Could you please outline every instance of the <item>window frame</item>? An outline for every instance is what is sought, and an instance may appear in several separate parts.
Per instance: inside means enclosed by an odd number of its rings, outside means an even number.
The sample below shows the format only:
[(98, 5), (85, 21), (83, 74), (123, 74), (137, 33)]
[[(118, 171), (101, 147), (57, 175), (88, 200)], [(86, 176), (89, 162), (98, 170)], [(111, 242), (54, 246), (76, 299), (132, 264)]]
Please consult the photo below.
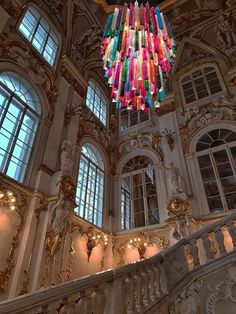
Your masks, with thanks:
[[(48, 66), (53, 70), (55, 70), (56, 69), (60, 54), (61, 50), (61, 36), (56, 28), (53, 24), (52, 22), (42, 10), (33, 3), (29, 3), (24, 9), (24, 10), (16, 26), (17, 32), (17, 33), (26, 43), (30, 44), (30, 46), (34, 51), (43, 61)], [(20, 27), (25, 16), (27, 12), (30, 8), (32, 8), (37, 11), (40, 17), (38, 21), (37, 20), (37, 25), (33, 33), (31, 40), (28, 39), (20, 29)], [(47, 37), (42, 52), (39, 51), (33, 44), (33, 40), (35, 39), (35, 35), (37, 32), (38, 27), (42, 18), (45, 20), (48, 25), (49, 29), (46, 36)], [(49, 36), (51, 31), (52, 31), (54, 35), (57, 40), (57, 50), (55, 55), (55, 59), (53, 60), (53, 64), (49, 63), (43, 54), (44, 54), (47, 44)]]
[[(93, 78), (89, 79), (88, 84), (86, 98), (85, 104), (86, 106), (90, 111), (102, 125), (103, 127), (107, 127), (109, 120), (108, 122), (109, 112), (109, 103), (107, 100), (107, 98), (101, 87)], [(92, 108), (88, 105), (87, 104), (89, 90), (89, 86), (93, 90), (94, 96), (93, 94)], [(103, 113), (101, 109), (102, 109), (102, 100), (106, 101), (105, 102), (105, 106), (106, 110), (105, 115), (105, 123), (102, 121), (100, 117), (104, 115), (101, 114)], [(99, 98), (99, 110), (98, 108), (99, 115), (96, 114), (94, 110), (94, 107), (96, 96)], [(90, 83), (92, 82), (94, 85), (95, 89), (93, 89)], [(99, 90), (100, 94), (100, 96), (97, 94), (96, 94), (96, 90)], [(102, 98), (103, 96), (103, 100)]]
[[(195, 67), (181, 75), (178, 80), (178, 86), (180, 93), (181, 99), (184, 106), (184, 107), (189, 108), (202, 105), (211, 101), (216, 98), (218, 99), (220, 95), (225, 95), (227, 92), (226, 86), (221, 73), (217, 64), (213, 63), (206, 63), (199, 66)], [(203, 70), (208, 67), (212, 67), (214, 70), (217, 76), (220, 85), (222, 90), (217, 93), (208, 95), (208, 96), (201, 99), (198, 99), (196, 88), (194, 84), (192, 85), (193, 87), (194, 93), (196, 100), (190, 103), (186, 103), (186, 99), (184, 93), (183, 85), (183, 81), (187, 76), (191, 76), (191, 78), (193, 73), (199, 70)], [(207, 82), (206, 81), (205, 74), (203, 77), (205, 86), (206, 86), (208, 92), (209, 94), (209, 87)], [(193, 83), (193, 78), (189, 81)], [(209, 72), (212, 73), (213, 71)], [(196, 97), (197, 94), (197, 99)]]
[[(20, 184), (24, 184), (28, 181), (29, 175), (32, 170), (32, 158), (34, 158), (35, 149), (35, 145), (38, 140), (38, 135), (40, 128), (42, 112), (42, 106), (39, 98), (36, 91), (30, 82), (21, 75), (11, 70), (7, 71), (1, 71), (0, 75), (4, 73), (15, 73), (32, 87), (33, 92), (35, 93), (38, 98), (38, 103), (40, 107), (38, 111), (20, 98), (20, 96), (18, 95), (7, 86), (4, 83), (0, 82), (0, 88), (8, 94), (10, 98), (6, 102), (6, 107), (2, 109), (2, 114), (0, 118), (1, 125), (6, 117), (8, 110), (10, 106), (14, 100), (22, 106), (22, 109), (20, 113), (21, 117), (20, 116), (19, 124), (15, 128), (17, 132), (10, 133), (10, 139), (14, 138), (13, 143), (14, 143), (10, 148), (9, 152), (5, 150), (5, 154), (9, 155), (6, 160), (3, 166), (3, 171), (0, 171), (1, 175), (5, 176), (15, 181)], [(23, 170), (23, 175), (22, 179), (18, 179), (8, 175), (8, 169), (13, 157), (18, 160), (17, 156), (13, 156), (14, 151), (17, 144), (18, 140), (24, 144), (26, 143), (19, 139), (19, 135), (22, 130), (22, 125), (25, 117), (27, 113), (35, 118), (36, 123), (35, 127), (34, 136), (30, 149), (27, 162), (20, 161), (24, 163), (25, 167), (20, 170), (21, 173)], [(32, 131), (29, 135), (32, 136)]]
[[(220, 177), (217, 169), (217, 165), (214, 158), (213, 153), (224, 150), (227, 154), (227, 155), (233, 174), (236, 180), (236, 165), (233, 158), (232, 154), (230, 150), (232, 147), (236, 147), (236, 141), (232, 141), (224, 144), (199, 151), (199, 153), (196, 149), (195, 161), (195, 165), (197, 165), (196, 172), (197, 170), (197, 175), (200, 179), (201, 190), (204, 192), (203, 202), (205, 209), (206, 207), (208, 215), (212, 215), (223, 214), (229, 212), (236, 209), (236, 204), (235, 208), (229, 209), (226, 198), (226, 193), (224, 193), (223, 186), (221, 180), (228, 177)], [(204, 181), (201, 173), (200, 166), (198, 158), (204, 155), (209, 155), (215, 179), (219, 193), (220, 199), (223, 207), (223, 211), (210, 211), (209, 205), (207, 201), (209, 197), (208, 197), (205, 189), (204, 184), (212, 181)], [(202, 136), (216, 129), (212, 129), (205, 132)], [(226, 128), (225, 129), (230, 131), (236, 133), (233, 129)], [(201, 136), (196, 143), (196, 147), (201, 138)], [(220, 128), (218, 129), (223, 129), (224, 127)], [(231, 194), (233, 193), (228, 193)]]
[[(80, 213), (80, 209), (79, 205), (75, 208), (74, 212), (77, 216), (86, 221), (96, 226), (97, 227), (102, 228), (104, 224), (104, 219), (105, 193), (105, 186), (106, 182), (105, 169), (105, 165), (104, 160), (100, 152), (96, 146), (94, 144), (86, 142), (81, 146), (79, 160), (77, 176), (76, 193), (76, 202), (81, 200), (81, 199), (77, 193), (78, 188), (79, 184), (79, 179), (81, 163), (82, 158), (85, 160), (87, 169), (85, 180), (86, 178), (85, 187), (86, 185), (85, 196), (83, 200), (84, 203), (83, 208), (83, 214), (81, 217)], [(89, 170), (91, 169), (90, 164), (94, 169), (95, 167), (96, 175), (95, 180), (93, 180), (95, 183), (95, 188), (94, 192), (89, 194), (90, 198), (92, 194), (93, 199), (92, 218), (91, 220), (86, 219), (86, 207), (87, 203), (86, 202), (88, 197), (88, 192), (89, 174)], [(94, 205), (96, 197), (96, 191), (97, 193), (96, 185), (97, 181), (96, 180), (98, 177), (98, 171), (102, 173), (103, 185), (103, 191), (101, 209), (100, 211), (98, 207), (97, 209), (96, 207), (96, 211)], [(82, 148), (85, 146), (89, 146), (95, 156), (96, 151), (98, 152), (101, 158), (101, 160), (103, 164), (103, 169), (98, 165), (91, 159), (82, 152)], [(99, 225), (94, 221), (95, 219), (96, 214), (100, 215), (98, 214), (101, 213), (101, 225)], [(84, 184), (80, 183), (80, 187), (84, 186), (82, 185)], [(97, 196), (100, 197), (100, 195)], [(94, 149), (95, 151), (92, 150)]]
[(122, 129), (121, 118), (121, 114), (122, 110), (125, 110), (125, 108), (121, 108), (120, 110), (119, 108), (119, 133), (124, 133), (129, 130), (133, 128), (140, 128), (144, 126), (149, 123), (150, 123), (151, 119), (151, 111), (152, 110), (148, 109), (148, 119), (144, 121), (140, 122), (140, 112), (142, 111), (137, 111), (138, 115), (138, 118), (139, 122), (137, 124), (130, 126), (130, 113), (133, 111), (129, 111), (126, 109), (127, 110), (128, 118), (128, 127), (124, 129)]
[[(155, 166), (153, 163), (153, 165), (143, 168), (142, 168), (132, 171), (120, 175), (119, 186), (120, 184), (119, 192), (120, 190), (119, 197), (119, 208), (120, 214), (119, 223), (121, 231), (129, 231), (138, 229), (142, 228), (160, 226), (161, 224), (161, 202), (160, 193), (157, 184), (158, 178), (158, 174)], [(140, 174), (141, 172), (142, 178), (143, 199), (144, 209), (144, 219), (145, 225), (136, 227), (135, 225), (134, 210), (134, 206), (133, 201), (134, 203), (133, 194), (133, 183), (131, 178), (136, 174)], [(158, 206), (158, 211), (157, 211), (159, 218), (159, 222), (155, 224), (149, 224), (149, 211), (147, 199), (148, 197), (146, 189), (146, 185), (147, 183), (145, 177), (145, 173), (147, 170), (151, 170), (154, 172), (155, 176), (155, 193), (157, 194), (152, 194), (157, 196)], [(124, 228), (123, 230), (122, 226), (124, 223), (122, 220), (121, 205), (122, 207), (122, 179), (129, 177), (130, 179), (130, 214), (129, 212), (130, 220), (130, 228), (126, 229)]]

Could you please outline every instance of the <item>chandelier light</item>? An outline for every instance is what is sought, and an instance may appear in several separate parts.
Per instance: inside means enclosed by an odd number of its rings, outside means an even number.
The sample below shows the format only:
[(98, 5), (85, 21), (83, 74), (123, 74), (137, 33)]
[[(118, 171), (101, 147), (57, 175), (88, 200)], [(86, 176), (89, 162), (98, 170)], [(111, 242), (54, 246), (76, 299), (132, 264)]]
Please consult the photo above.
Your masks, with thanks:
[(158, 106), (160, 101), (165, 97), (165, 83), (168, 77), (175, 58), (175, 44), (171, 30), (168, 23), (158, 7), (149, 7), (149, 4), (139, 6), (137, 1), (133, 4), (125, 4), (123, 8), (116, 8), (114, 12), (108, 16), (104, 32), (104, 37), (101, 46), (101, 53), (103, 60), (105, 75), (108, 79), (109, 86), (112, 87), (112, 102), (116, 103), (117, 108), (127, 107), (128, 111), (135, 108), (138, 110), (146, 110), (151, 107)]

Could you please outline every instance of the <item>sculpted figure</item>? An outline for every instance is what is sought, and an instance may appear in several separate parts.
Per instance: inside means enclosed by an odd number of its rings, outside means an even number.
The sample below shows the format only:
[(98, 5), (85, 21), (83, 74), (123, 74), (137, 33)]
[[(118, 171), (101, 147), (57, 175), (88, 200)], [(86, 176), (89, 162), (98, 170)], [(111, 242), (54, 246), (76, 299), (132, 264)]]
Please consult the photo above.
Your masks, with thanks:
[(170, 168), (168, 168), (169, 172), (169, 185), (173, 196), (173, 194), (183, 193), (183, 179), (181, 175), (180, 171), (178, 167), (175, 167), (173, 163), (170, 163)]
[(102, 32), (100, 28), (96, 25), (92, 25), (90, 29), (85, 32), (77, 43), (75, 43), (75, 45), (78, 50), (82, 50), (82, 52), (81, 52), (84, 58), (85, 58), (92, 52), (97, 49), (100, 45), (102, 34)]
[(60, 191), (58, 200), (57, 202), (51, 211), (50, 216), (49, 225), (51, 229), (52, 229), (54, 233), (60, 236), (63, 236), (67, 229), (68, 223), (69, 223), (72, 210), (71, 201), (62, 191)]
[(73, 164), (73, 150), (70, 141), (66, 140), (62, 143), (62, 145), (61, 150), (62, 148), (61, 157), (61, 165), (62, 177), (70, 177), (72, 176)]
[(235, 44), (236, 38), (234, 22), (232, 15), (232, 11), (230, 14), (224, 14), (219, 17), (216, 23), (214, 30), (217, 36), (218, 41), (223, 47), (224, 48), (230, 48)]

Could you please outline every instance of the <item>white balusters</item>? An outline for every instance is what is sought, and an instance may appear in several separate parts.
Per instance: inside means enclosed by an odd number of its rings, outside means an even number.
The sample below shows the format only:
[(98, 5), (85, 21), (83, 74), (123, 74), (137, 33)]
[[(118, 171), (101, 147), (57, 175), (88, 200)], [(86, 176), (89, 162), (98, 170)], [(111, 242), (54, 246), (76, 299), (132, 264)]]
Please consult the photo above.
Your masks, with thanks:
[(198, 268), (200, 264), (198, 251), (197, 240), (194, 238), (190, 240), (189, 245), (190, 251), (193, 258), (194, 266), (194, 268)]
[(142, 276), (144, 285), (143, 286), (143, 301), (145, 306), (146, 306), (150, 305), (151, 301), (150, 294), (150, 277), (148, 272), (146, 269), (142, 271), (141, 276)]
[(127, 279), (127, 297), (128, 295), (127, 302), (127, 313), (130, 314), (136, 313), (135, 297), (136, 293), (135, 288), (135, 278), (134, 278), (131, 273), (130, 275)]
[(227, 226), (229, 234), (230, 234), (232, 241), (234, 250), (236, 250), (236, 229), (234, 224), (234, 220), (232, 218), (228, 223), (227, 221)]
[(211, 241), (210, 241), (208, 233), (206, 233), (201, 236), (203, 245), (205, 251), (206, 257), (206, 262), (208, 263), (212, 261), (213, 259), (211, 249)]
[(219, 228), (214, 229), (215, 238), (217, 242), (219, 250), (220, 256), (223, 256), (227, 254), (224, 244), (224, 235), (223, 235), (221, 227), (217, 227)]
[(142, 311), (144, 309), (143, 296), (143, 287), (142, 278), (139, 272), (134, 275), (136, 287), (136, 310), (138, 311)]

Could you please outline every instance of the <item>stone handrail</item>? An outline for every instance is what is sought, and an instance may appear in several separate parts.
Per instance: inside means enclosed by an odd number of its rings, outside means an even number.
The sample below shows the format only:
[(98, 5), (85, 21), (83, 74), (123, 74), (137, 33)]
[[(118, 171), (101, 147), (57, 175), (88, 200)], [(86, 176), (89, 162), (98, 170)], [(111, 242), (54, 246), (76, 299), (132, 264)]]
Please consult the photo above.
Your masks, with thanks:
[[(180, 241), (170, 248), (150, 258), (146, 259), (112, 270), (90, 276), (59, 285), (55, 287), (33, 293), (11, 300), (0, 303), (0, 314), (12, 313), (37, 314), (73, 314), (77, 313), (84, 314), (120, 314), (145, 313), (153, 306), (172, 291), (176, 285), (184, 280), (188, 275), (204, 266), (217, 260), (231, 252), (236, 250), (236, 213), (233, 213), (220, 221)], [(230, 247), (226, 246), (230, 243)]]

